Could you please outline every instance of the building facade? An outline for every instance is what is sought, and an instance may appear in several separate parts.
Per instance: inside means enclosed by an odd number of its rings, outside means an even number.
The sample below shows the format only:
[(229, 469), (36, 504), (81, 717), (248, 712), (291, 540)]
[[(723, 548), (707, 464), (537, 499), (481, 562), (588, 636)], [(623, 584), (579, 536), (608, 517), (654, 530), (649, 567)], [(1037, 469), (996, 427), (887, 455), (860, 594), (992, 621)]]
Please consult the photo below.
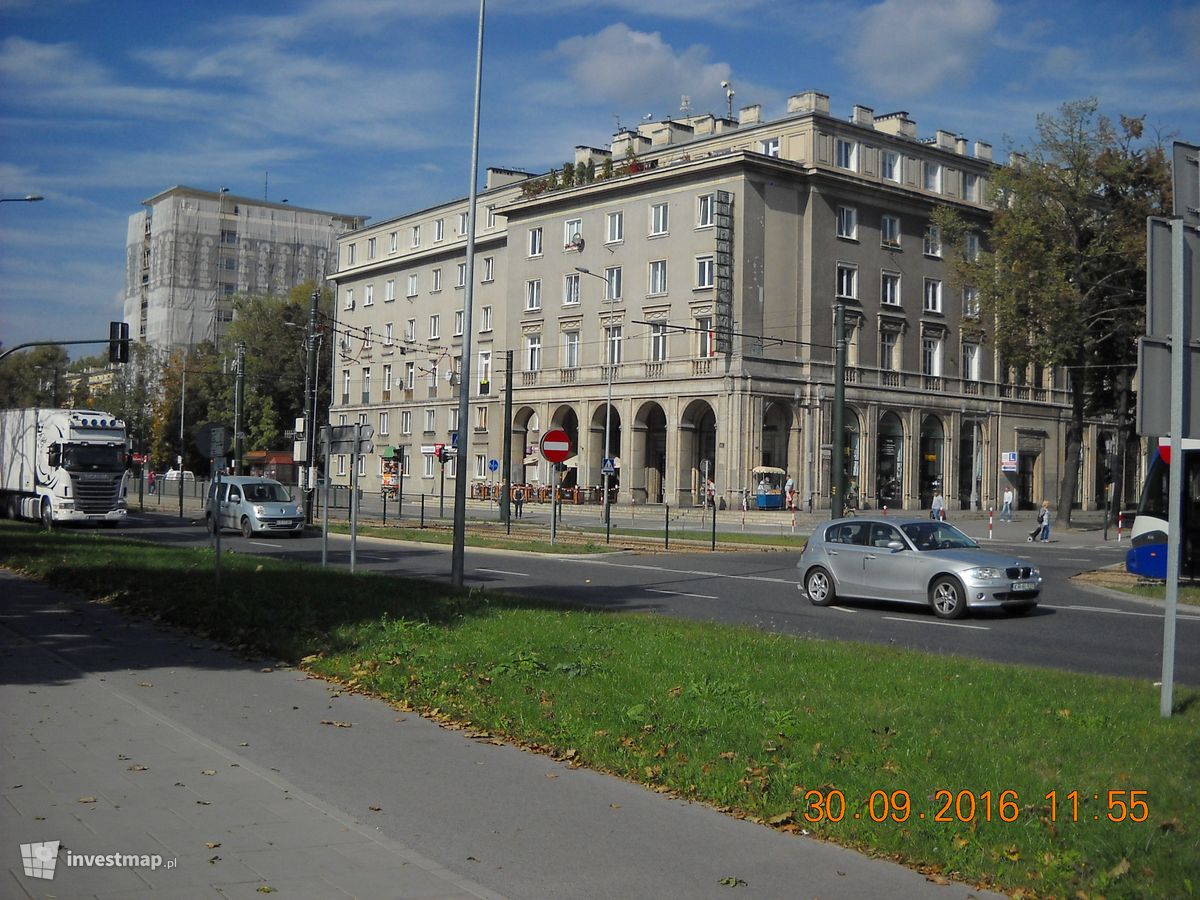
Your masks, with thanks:
[[(801, 506), (829, 506), (837, 304), (845, 309), (845, 473), (863, 507), (924, 508), (940, 490), (951, 508), (988, 508), (1011, 486), (1025, 507), (1055, 495), (1061, 472), (1068, 405), (1065, 372), (1049, 370), (1012, 371), (996, 359), (972, 289), (950, 284), (949, 253), (931, 219), (936, 207), (948, 204), (983, 231), (992, 148), (942, 131), (923, 141), (905, 112), (879, 116), (858, 105), (847, 120), (831, 116), (828, 96), (809, 91), (790, 98), (785, 117), (763, 122), (759, 106), (743, 108), (737, 120), (697, 115), (620, 131), (608, 149), (577, 147), (576, 165), (540, 178), (492, 168), (478, 202), (470, 384), (460, 384), (468, 206), (465, 198), (373, 225), (340, 238), (336, 288), (340, 338), (334, 355), (333, 423), (372, 423), (377, 444), (402, 460), (409, 492), (436, 492), (438, 464), (429, 451), (468, 434), (464, 465), (472, 482), (548, 485), (555, 476), (536, 451), (540, 435), (554, 427), (567, 431), (575, 451), (562, 482), (595, 497), (604, 459), (612, 459), (619, 503), (699, 504), (709, 476), (720, 498), (731, 505), (755, 488), (755, 467), (781, 468), (794, 480)], [(1099, 469), (1109, 434), (1092, 425), (1086, 435), (1079, 502), (1087, 509), (1103, 501)], [(504, 369), (509, 352), (513, 357), (510, 469), (505, 472)], [(377, 490), (382, 459), (361, 459), (360, 485)], [(470, 422), (457, 421), (461, 390), (469, 391)], [(348, 481), (347, 459), (331, 460), (334, 481)], [(980, 237), (970, 237), (963, 252), (978, 252)]]
[(124, 316), (134, 337), (167, 352), (206, 340), (219, 341), (233, 316), (232, 301), (235, 294), (284, 295), (297, 284), (320, 281), (334, 269), (338, 234), (361, 227), (365, 218), (230, 195), (226, 190), (214, 192), (175, 186), (142, 202), (146, 209), (130, 217), (127, 234), (127, 265)]

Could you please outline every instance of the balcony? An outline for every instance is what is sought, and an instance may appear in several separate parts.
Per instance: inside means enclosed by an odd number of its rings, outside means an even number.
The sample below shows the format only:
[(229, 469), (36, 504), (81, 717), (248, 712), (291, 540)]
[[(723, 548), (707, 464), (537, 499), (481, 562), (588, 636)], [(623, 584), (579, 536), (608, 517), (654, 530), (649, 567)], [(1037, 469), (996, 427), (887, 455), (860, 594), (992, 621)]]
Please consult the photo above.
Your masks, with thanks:
[(649, 380), (661, 380), (664, 374), (665, 368), (665, 363), (660, 361), (655, 362), (647, 362), (645, 365), (645, 378)]
[(706, 357), (692, 360), (692, 376), (707, 376), (712, 374), (714, 358)]
[(559, 384), (573, 384), (577, 382), (578, 378), (578, 367), (570, 367), (559, 369)]
[(922, 382), (923, 390), (930, 392), (936, 392), (940, 393), (945, 391), (945, 385), (944, 380), (941, 376), (927, 375), (923, 375)]
[(523, 386), (536, 386), (539, 382), (539, 370), (533, 370), (531, 371), (525, 371), (521, 373)]

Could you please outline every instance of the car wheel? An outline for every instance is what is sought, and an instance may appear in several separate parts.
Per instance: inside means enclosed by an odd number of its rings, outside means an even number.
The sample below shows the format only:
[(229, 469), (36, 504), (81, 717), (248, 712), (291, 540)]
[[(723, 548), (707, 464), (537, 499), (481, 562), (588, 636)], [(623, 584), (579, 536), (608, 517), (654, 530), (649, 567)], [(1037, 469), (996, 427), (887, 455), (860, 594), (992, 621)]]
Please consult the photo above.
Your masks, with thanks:
[(962, 617), (966, 610), (966, 599), (964, 590), (960, 582), (955, 578), (948, 576), (944, 576), (935, 580), (930, 589), (930, 602), (934, 612), (939, 618), (948, 619), (957, 619)]
[(818, 566), (810, 570), (805, 577), (805, 589), (811, 604), (818, 606), (828, 606), (836, 600), (836, 593), (831, 575), (826, 569)]
[(47, 529), (52, 529), (54, 525), (52, 506), (48, 498), (43, 500), (41, 507), (41, 511), (40, 520), (43, 527)]
[(1011, 616), (1026, 616), (1036, 608), (1036, 602), (1013, 606), (1004, 607), (1005, 612)]
[(249, 538), (253, 536), (253, 529), (250, 520), (246, 517), (241, 518), (241, 533), (244, 538)]

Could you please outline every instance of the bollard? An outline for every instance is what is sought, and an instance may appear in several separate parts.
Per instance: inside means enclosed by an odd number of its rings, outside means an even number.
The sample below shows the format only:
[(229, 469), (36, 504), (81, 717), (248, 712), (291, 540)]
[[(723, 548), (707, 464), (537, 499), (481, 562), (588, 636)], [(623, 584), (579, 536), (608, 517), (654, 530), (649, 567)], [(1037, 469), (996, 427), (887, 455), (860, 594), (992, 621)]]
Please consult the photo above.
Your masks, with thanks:
[(387, 492), (381, 492), (382, 502), (382, 523), (385, 527), (387, 523)]
[(796, 518), (794, 510), (793, 510), (791, 518), (791, 529), (794, 535), (796, 525)]
[(885, 518), (888, 514), (888, 508), (886, 505), (882, 506), (882, 514)]
[(425, 528), (425, 496), (422, 492), (421, 497), (420, 522), (420, 528), (423, 529)]
[(664, 549), (669, 549), (669, 504), (664, 504), (665, 519), (664, 524)]
[(1118, 514), (1117, 541), (1121, 542), (1122, 538), (1123, 524), (1123, 511), (1120, 511)]
[(993, 528), (993, 514), (994, 512), (992, 508), (989, 508), (988, 512), (989, 514), (988, 519), (988, 523), (989, 539), (994, 539)]

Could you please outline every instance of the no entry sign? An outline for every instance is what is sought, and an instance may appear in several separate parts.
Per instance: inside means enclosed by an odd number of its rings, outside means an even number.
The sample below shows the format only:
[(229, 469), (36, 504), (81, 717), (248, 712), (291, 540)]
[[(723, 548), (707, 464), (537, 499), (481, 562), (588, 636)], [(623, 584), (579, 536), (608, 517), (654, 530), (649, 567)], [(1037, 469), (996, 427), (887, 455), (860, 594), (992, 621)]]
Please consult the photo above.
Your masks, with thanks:
[(540, 444), (540, 450), (544, 459), (552, 463), (562, 463), (571, 455), (572, 448), (568, 434), (560, 429), (554, 429), (547, 432), (542, 438)]

